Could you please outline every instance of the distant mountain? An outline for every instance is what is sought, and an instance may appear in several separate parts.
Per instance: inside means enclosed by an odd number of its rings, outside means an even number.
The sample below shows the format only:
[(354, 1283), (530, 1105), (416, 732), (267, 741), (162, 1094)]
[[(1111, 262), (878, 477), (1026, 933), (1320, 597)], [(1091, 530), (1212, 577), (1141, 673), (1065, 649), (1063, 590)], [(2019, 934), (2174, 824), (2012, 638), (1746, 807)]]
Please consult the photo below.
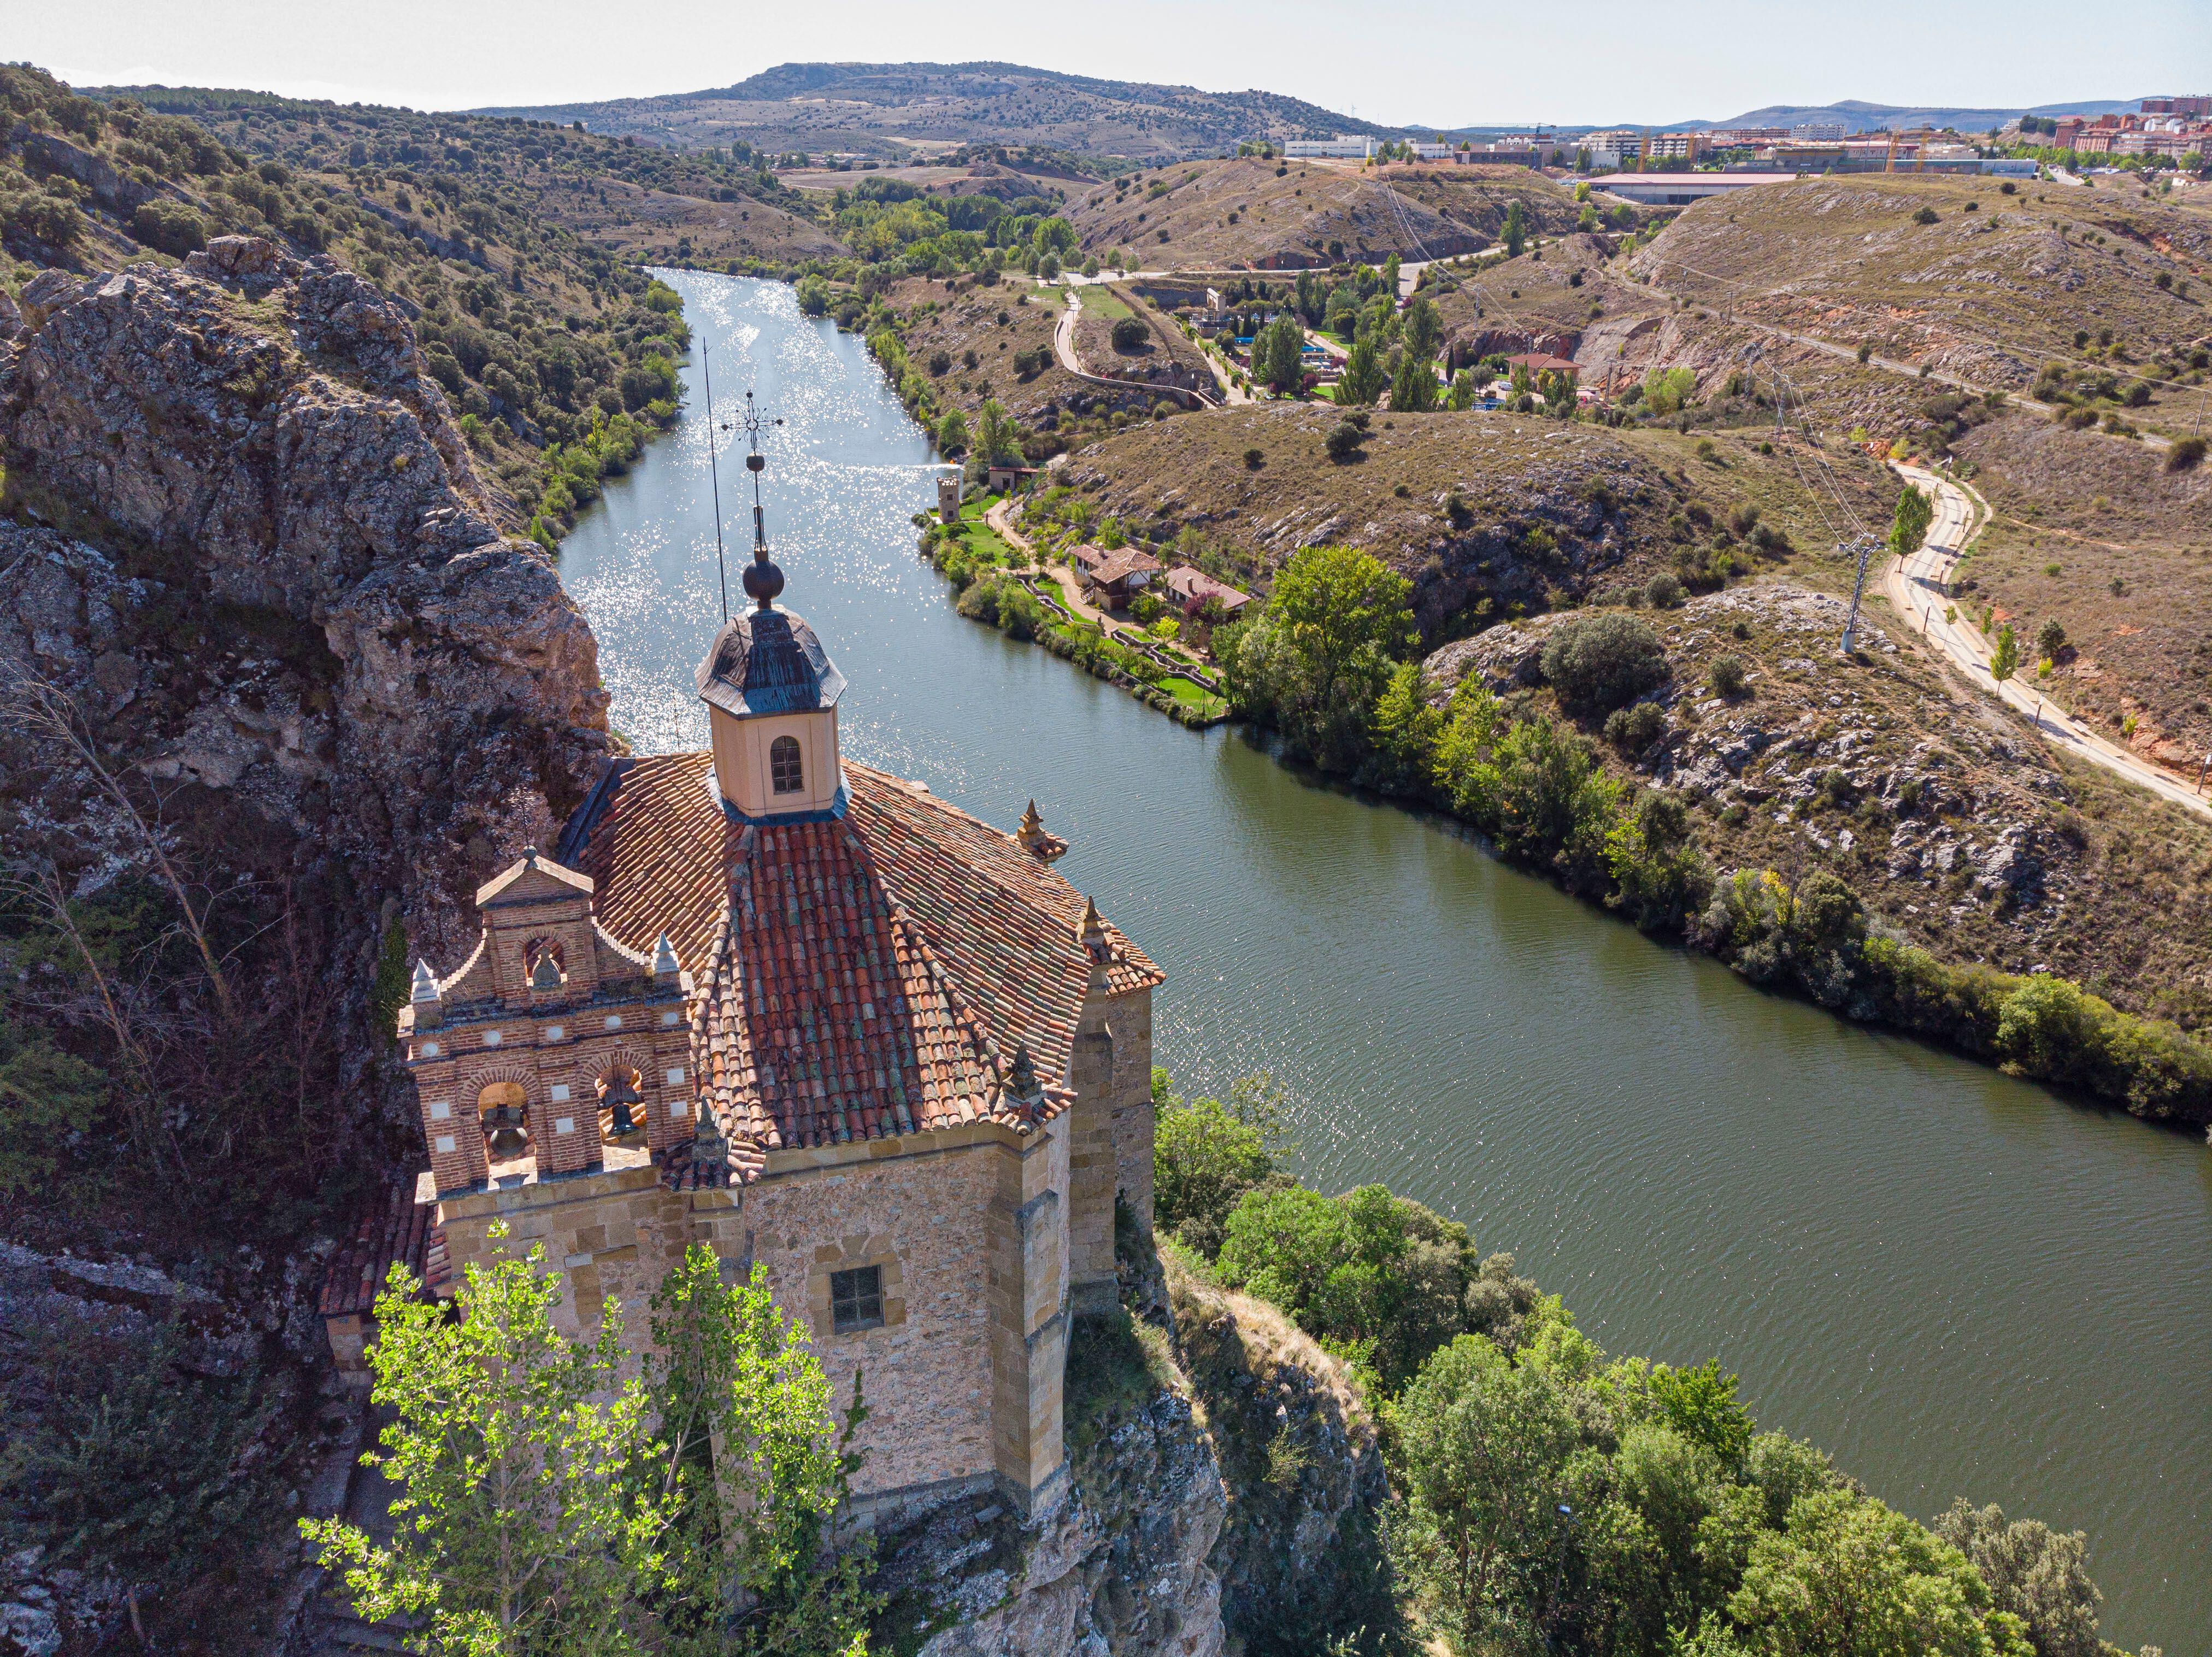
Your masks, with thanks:
[(1987, 131), (2023, 113), (2049, 115), (2075, 113), (2092, 116), (2136, 110), (2140, 99), (2067, 101), (2033, 107), (1984, 108), (1929, 106), (1891, 106), (1851, 100), (1820, 107), (1771, 105), (1723, 120), (1698, 119), (1678, 122), (1668, 130), (1685, 131), (1842, 124), (1850, 132), (1883, 128), (1901, 129), (1920, 126), (1951, 127), (1961, 131)]
[(1352, 132), (1396, 138), (1413, 130), (1369, 123), (1285, 96), (1259, 91), (1212, 93), (1188, 87), (1097, 79), (1000, 63), (920, 64), (784, 64), (721, 89), (592, 103), (491, 109), (470, 113), (584, 123), (590, 131), (687, 149), (743, 141), (768, 151), (852, 152), (889, 160), (969, 144), (1031, 146), (1149, 160), (1216, 154), (1249, 138), (1282, 139)]

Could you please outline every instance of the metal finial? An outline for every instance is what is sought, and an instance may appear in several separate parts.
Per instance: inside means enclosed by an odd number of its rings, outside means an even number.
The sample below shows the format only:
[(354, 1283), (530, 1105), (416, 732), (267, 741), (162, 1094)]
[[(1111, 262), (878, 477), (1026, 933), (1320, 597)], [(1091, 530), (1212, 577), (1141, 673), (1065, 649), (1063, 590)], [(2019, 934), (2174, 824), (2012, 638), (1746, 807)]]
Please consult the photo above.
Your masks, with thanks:
[[(744, 423), (750, 444), (745, 463), (754, 479), (754, 562), (743, 578), (744, 588), (763, 612), (770, 608), (784, 587), (784, 576), (770, 558), (765, 536), (761, 491), (761, 475), (766, 464), (758, 442), (763, 423), (751, 391), (747, 391)], [(781, 424), (781, 418), (769, 423)]]

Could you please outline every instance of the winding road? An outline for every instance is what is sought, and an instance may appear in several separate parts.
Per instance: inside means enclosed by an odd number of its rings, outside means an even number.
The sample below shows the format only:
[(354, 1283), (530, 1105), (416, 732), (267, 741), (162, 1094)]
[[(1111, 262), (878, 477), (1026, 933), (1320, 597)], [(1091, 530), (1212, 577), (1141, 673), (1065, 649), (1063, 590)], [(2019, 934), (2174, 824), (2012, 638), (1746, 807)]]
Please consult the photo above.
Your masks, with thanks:
[(2017, 678), (2000, 683), (1990, 677), (1991, 643), (1969, 621), (1945, 619), (1950, 576), (1975, 527), (1987, 517), (1988, 507), (1975, 493), (1951, 479), (1923, 468), (1899, 463), (1893, 469), (1933, 496), (1936, 514), (1921, 545), (1912, 554), (1887, 561), (1881, 590), (1899, 615), (1980, 688), (1995, 691), (2002, 700), (2033, 717), (2038, 734), (2054, 746), (2202, 814), (2212, 816), (2212, 801), (2193, 791), (2186, 782), (2106, 739), (2046, 700)]

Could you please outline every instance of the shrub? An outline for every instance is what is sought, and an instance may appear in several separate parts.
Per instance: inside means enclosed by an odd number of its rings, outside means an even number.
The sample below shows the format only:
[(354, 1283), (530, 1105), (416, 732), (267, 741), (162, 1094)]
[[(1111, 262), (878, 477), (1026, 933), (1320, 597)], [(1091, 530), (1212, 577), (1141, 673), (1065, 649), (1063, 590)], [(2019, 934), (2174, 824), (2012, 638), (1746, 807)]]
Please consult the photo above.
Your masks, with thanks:
[(1608, 711), (1657, 686), (1667, 676), (1664, 648), (1654, 629), (1634, 616), (1608, 613), (1566, 622), (1555, 630), (1540, 655), (1543, 674), (1568, 707), (1588, 711)]
[(1932, 207), (1923, 206), (1914, 214), (1913, 218), (1915, 222), (1923, 225), (1929, 225), (1937, 222), (1939, 216)]
[(2171, 447), (2166, 463), (2166, 471), (2177, 473), (2191, 471), (2202, 462), (2207, 451), (2207, 441), (2202, 437), (2192, 436), (2175, 441)]
[(2042, 658), (2055, 660), (2067, 643), (2067, 634), (2063, 625), (2055, 617), (2043, 621), (2037, 635), (2037, 646)]
[(1644, 588), (1644, 600), (1653, 607), (1669, 609), (1678, 607), (1685, 601), (1686, 590), (1680, 578), (1669, 572), (1662, 572), (1652, 576)]
[(1247, 470), (1256, 471), (1261, 469), (1264, 465), (1264, 454), (1261, 449), (1255, 447), (1247, 448), (1243, 454), (1243, 461)]
[(1710, 681), (1716, 694), (1732, 700), (1744, 695), (1747, 686), (1747, 673), (1742, 661), (1735, 656), (1725, 655), (1714, 660), (1710, 671)]
[(1604, 732), (1607, 740), (1625, 753), (1634, 755), (1646, 751), (1666, 732), (1668, 722), (1665, 712), (1657, 704), (1641, 700), (1627, 707), (1615, 710), (1606, 720)]
[(180, 258), (205, 246), (205, 228), (198, 213), (184, 203), (159, 197), (139, 205), (132, 218), (132, 231), (137, 241), (157, 250)]
[(1124, 352), (1133, 352), (1143, 347), (1149, 340), (1150, 330), (1140, 318), (1133, 315), (1117, 319), (1112, 326), (1110, 338), (1115, 350)]
[(1211, 1259), (1219, 1252), (1230, 1215), (1251, 1191), (1278, 1187), (1289, 1182), (1276, 1171), (1274, 1155), (1282, 1147), (1279, 1094), (1265, 1075), (1245, 1078), (1233, 1084), (1229, 1102), (1206, 1098), (1187, 1101), (1172, 1093), (1167, 1072), (1156, 1067), (1152, 1075), (1155, 1111), (1155, 1227)]
[(1345, 464), (1360, 456), (1364, 435), (1360, 428), (1346, 420), (1332, 429), (1325, 440), (1325, 448), (1330, 459), (1339, 464)]

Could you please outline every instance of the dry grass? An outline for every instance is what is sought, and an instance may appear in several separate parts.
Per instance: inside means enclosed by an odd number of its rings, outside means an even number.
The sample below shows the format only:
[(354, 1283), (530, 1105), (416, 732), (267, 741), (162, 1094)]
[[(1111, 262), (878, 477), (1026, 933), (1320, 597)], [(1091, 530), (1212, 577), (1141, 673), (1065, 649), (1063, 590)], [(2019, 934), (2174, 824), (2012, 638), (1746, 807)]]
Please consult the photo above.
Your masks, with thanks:
[[(1139, 368), (1164, 362), (1182, 364), (1210, 378), (1203, 352), (1184, 335), (1180, 326), (1160, 314), (1141, 296), (1125, 286), (1091, 284), (1080, 289), (1081, 309), (1075, 327), (1075, 345), (1079, 361), (1091, 373), (1110, 373), (1123, 368)], [(1112, 332), (1115, 321), (1133, 316), (1146, 323), (1149, 338), (1133, 350), (1125, 350), (1113, 344)]]
[[(1864, 647), (1850, 660), (1838, 655), (1843, 604), (1778, 579), (1695, 600), (1679, 612), (1644, 612), (1665, 638), (1672, 679), (1663, 695), (1668, 731), (1656, 748), (1628, 755), (1605, 740), (1596, 721), (1583, 724), (1617, 776), (1692, 791), (1694, 838), (1717, 868), (1771, 868), (1794, 882), (1825, 868), (1850, 884), (1885, 928), (1950, 962), (1984, 962), (2015, 973), (2040, 966), (2086, 984), (2121, 1007), (2200, 1026), (2212, 1019), (2212, 824), (2056, 753), (2014, 712), (1961, 683), (1874, 602)], [(2039, 886), (2021, 892), (1977, 884), (1978, 863), (2013, 825), (2043, 873)], [(1714, 661), (1734, 655), (1747, 668), (1750, 692), (1731, 703), (1710, 689)], [(1553, 717), (1565, 718), (1547, 691), (1522, 692)], [(1936, 852), (1947, 838), (1960, 848), (1947, 869)], [(1452, 653), (1498, 647), (1487, 635)], [(1732, 769), (1718, 758), (1733, 748), (1741, 758)], [(1822, 786), (1832, 770), (1844, 785)]]
[[(1456, 636), (1488, 619), (1578, 602), (1595, 589), (1650, 578), (1745, 505), (1786, 536), (1823, 585), (1850, 576), (1832, 569), (1825, 521), (1784, 454), (1760, 455), (1749, 438), (1723, 437), (1701, 458), (1698, 438), (1483, 412), (1371, 416), (1364, 459), (1342, 466), (1328, 460), (1323, 440), (1340, 417), (1326, 405), (1272, 404), (1236, 408), (1122, 434), (1076, 451), (1057, 477), (1091, 493), (1100, 513), (1120, 517), (1134, 538), (1161, 544), (1188, 528), (1257, 587), (1302, 545), (1346, 544), (1371, 551), (1414, 581), (1416, 610), (1432, 640)], [(1894, 493), (1863, 459), (1838, 449), (1830, 457), (1843, 488), (1866, 510), (1887, 511)], [(1256, 471), (1243, 458), (1253, 448), (1263, 457)]]
[[(1705, 307), (1736, 308), (1753, 318), (2002, 388), (2025, 389), (2048, 358), (2076, 354), (2075, 331), (2110, 331), (2135, 364), (2207, 338), (2212, 287), (2212, 223), (2164, 202), (2111, 190), (2080, 191), (2025, 182), (2008, 197), (1996, 179), (1919, 179), (1875, 176), (1790, 181), (1696, 204), (1627, 263), (1637, 276)], [(1937, 216), (1932, 224), (1916, 222), (1923, 209)]]
[[(944, 405), (959, 407), (972, 418), (987, 399), (995, 398), (1018, 419), (1034, 425), (1048, 405), (1064, 406), (1070, 396), (1083, 390), (1083, 383), (1060, 368), (1052, 352), (1052, 337), (1066, 299), (1063, 290), (1038, 288), (1018, 277), (984, 286), (966, 277), (951, 285), (924, 278), (906, 278), (885, 292), (885, 302), (900, 315), (908, 360), (930, 376)], [(1016, 372), (1014, 358), (1044, 355), (1045, 367), (1025, 376)], [(944, 352), (947, 364), (940, 373), (931, 365), (938, 353)], [(977, 360), (971, 369), (965, 360), (971, 351)]]
[(1577, 210), (1570, 193), (1541, 175), (1522, 168), (1394, 168), (1377, 172), (1313, 162), (1236, 158), (1166, 165), (1154, 172), (1131, 175), (1124, 191), (1103, 184), (1070, 199), (1066, 210), (1088, 251), (1103, 256), (1121, 247), (1144, 269), (1292, 268), (1352, 259), (1377, 265), (1394, 252), (1404, 259), (1444, 258), (1474, 251), (1496, 239), (1510, 200), (1522, 199), (1532, 225), (1556, 235), (1571, 227)]
[(620, 180), (592, 178), (588, 189), (567, 174), (543, 169), (526, 180), (538, 192), (536, 210), (550, 224), (623, 256), (640, 252), (650, 262), (674, 262), (681, 242), (690, 242), (686, 263), (754, 258), (784, 265), (846, 253), (843, 243), (825, 227), (754, 199), (720, 203), (697, 196), (647, 188)]
[[(2031, 642), (2046, 618), (2059, 620), (2070, 642), (2042, 683), (2057, 701), (2100, 724), (2106, 735), (2172, 765), (2193, 768), (2212, 747), (2212, 466), (2172, 474), (2160, 451), (2022, 416), (1980, 427), (1960, 445), (1996, 515), (1959, 571), (1955, 590), (1968, 612), (1991, 606)], [(2024, 676), (2034, 679), (2033, 650)]]

